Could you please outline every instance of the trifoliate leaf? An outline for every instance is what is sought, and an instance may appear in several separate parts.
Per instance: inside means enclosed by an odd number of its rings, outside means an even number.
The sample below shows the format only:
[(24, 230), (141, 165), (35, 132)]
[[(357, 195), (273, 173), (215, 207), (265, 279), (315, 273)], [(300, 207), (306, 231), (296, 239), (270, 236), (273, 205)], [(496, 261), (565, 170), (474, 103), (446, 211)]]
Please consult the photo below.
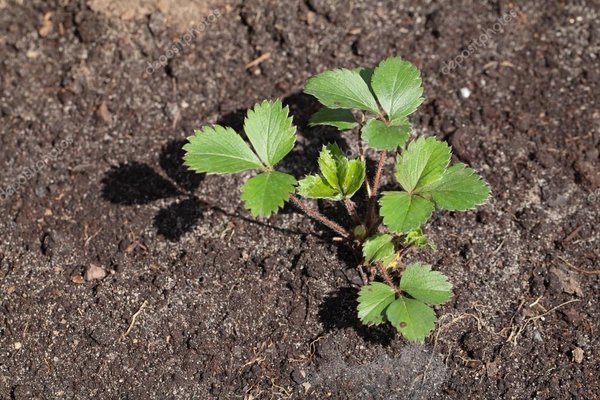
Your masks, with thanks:
[(398, 181), (407, 192), (419, 192), (420, 189), (440, 179), (447, 167), (451, 156), (450, 148), (445, 142), (439, 141), (434, 138), (419, 138), (408, 145), (408, 147), (397, 159), (395, 175)]
[(485, 203), (489, 197), (490, 193), (490, 189), (486, 182), (472, 169), (463, 164), (459, 163), (449, 167), (440, 180), (435, 182), (427, 187), (423, 188), (423, 195), (430, 196), (432, 200), (438, 208), (454, 211), (464, 211)]
[(380, 104), (387, 114), (390, 120), (395, 120), (403, 118), (414, 112), (423, 101), (422, 95), (423, 91), (421, 84), (420, 71), (413, 64), (398, 57), (394, 57), (383, 60), (374, 71), (371, 82), (373, 89)]
[(259, 216), (269, 216), (283, 206), (289, 197), (290, 193), (294, 192), (295, 178), (287, 174), (275, 171), (261, 173), (248, 180), (242, 188), (242, 193), (241, 197), (244, 201), (246, 207), (254, 217)]
[(408, 340), (414, 342), (423, 342), (426, 336), (434, 329), (437, 319), (434, 311), (428, 306), (420, 301), (401, 296), (386, 308), (386, 317), (395, 328)]
[(309, 175), (298, 182), (298, 192), (303, 198), (320, 199), (326, 199), (336, 201), (343, 199), (343, 194), (336, 188), (331, 187), (327, 181), (320, 176), (314, 175)]
[(392, 241), (392, 236), (387, 234), (377, 234), (370, 237), (364, 242), (363, 247), (363, 258), (369, 263), (376, 262), (382, 260), (387, 257), (391, 256), (395, 254), (395, 250), (394, 245)]
[(346, 172), (341, 184), (343, 193), (345, 198), (350, 198), (359, 190), (363, 183), (365, 178), (366, 170), (365, 163), (360, 160), (349, 160)]
[(407, 293), (415, 299), (431, 305), (443, 304), (449, 301), (452, 297), (452, 286), (448, 281), (446, 276), (439, 272), (431, 270), (431, 266), (426, 264), (415, 263), (407, 266), (402, 275), (400, 283), (400, 289)]
[(374, 325), (378, 325), (386, 320), (385, 310), (395, 299), (395, 291), (389, 286), (379, 282), (371, 282), (371, 283), (362, 287), (359, 293), (357, 311), (358, 309), (358, 316), (363, 324)]
[(383, 223), (392, 231), (398, 233), (407, 233), (419, 227), (427, 221), (435, 208), (433, 203), (417, 195), (411, 195), (405, 192), (384, 192), (380, 202), (380, 213), (383, 218)]
[(308, 80), (305, 89), (305, 93), (315, 96), (321, 103), (327, 107), (332, 109), (343, 108), (350, 109), (355, 108), (376, 113), (378, 113), (378, 105), (369, 88), (359, 73), (346, 69), (338, 69), (326, 71), (313, 77)]
[(377, 119), (370, 119), (363, 127), (361, 131), (362, 135), (362, 139), (366, 142), (368, 146), (374, 149), (387, 150), (394, 150), (399, 147), (404, 145), (408, 138), (411, 130), (411, 125), (405, 120), (400, 125), (389, 125)]
[(263, 166), (259, 159), (253, 152), (245, 141), (232, 129), (216, 125), (212, 127), (206, 127), (201, 130), (197, 130), (193, 136), (188, 137), (188, 143), (183, 148), (186, 153), (184, 157), (184, 164), (196, 172), (205, 172), (211, 174), (233, 173), (251, 169), (261, 168)]
[(341, 131), (353, 129), (357, 124), (354, 116), (350, 110), (344, 109), (334, 109), (323, 107), (312, 116), (309, 122), (309, 126), (311, 127), (319, 125), (326, 125), (335, 127)]
[(272, 166), (276, 164), (292, 150), (296, 139), (296, 128), (292, 123), (292, 118), (288, 117), (289, 109), (283, 106), (280, 100), (272, 101), (267, 100), (255, 106), (254, 109), (248, 111), (247, 117), (244, 122), (244, 130), (260, 159), (268, 166)]

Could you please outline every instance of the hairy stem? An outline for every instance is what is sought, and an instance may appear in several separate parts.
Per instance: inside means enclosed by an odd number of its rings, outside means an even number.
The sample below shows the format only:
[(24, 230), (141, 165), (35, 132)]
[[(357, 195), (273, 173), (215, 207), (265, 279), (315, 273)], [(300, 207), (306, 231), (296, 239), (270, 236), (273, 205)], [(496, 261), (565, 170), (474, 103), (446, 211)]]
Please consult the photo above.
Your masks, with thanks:
[(376, 213), (375, 206), (376, 198), (379, 190), (381, 175), (387, 153), (384, 149), (380, 154), (380, 156), (376, 172), (374, 177), (373, 184), (368, 202), (367, 211), (367, 226), (369, 233), (373, 230), (372, 227)]
[(308, 215), (322, 223), (335, 231), (343, 237), (346, 238), (350, 237), (350, 233), (340, 225), (332, 221), (317, 211), (311, 208), (294, 195), (290, 194), (289, 198), (294, 204)]
[(354, 204), (350, 199), (346, 199), (345, 198), (344, 203), (348, 212), (352, 219), (354, 224), (358, 226), (359, 225), (361, 225), (361, 221)]
[(378, 262), (377, 265), (378, 266), (380, 271), (386, 282), (394, 291), (397, 296), (400, 296), (401, 292), (401, 291), (393, 282), (387, 270), (383, 264), (382, 262)]

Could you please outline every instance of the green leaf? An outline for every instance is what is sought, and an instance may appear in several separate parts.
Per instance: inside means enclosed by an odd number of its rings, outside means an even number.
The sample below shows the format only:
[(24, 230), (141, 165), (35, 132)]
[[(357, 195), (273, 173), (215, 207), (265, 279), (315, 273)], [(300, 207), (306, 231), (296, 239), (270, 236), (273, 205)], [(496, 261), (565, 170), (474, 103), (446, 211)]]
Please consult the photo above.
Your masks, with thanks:
[(366, 170), (365, 163), (360, 160), (350, 160), (343, 180), (342, 181), (342, 191), (345, 198), (350, 198), (359, 190), (363, 183), (365, 178)]
[(417, 300), (411, 299), (401, 296), (386, 308), (386, 315), (391, 324), (408, 340), (414, 342), (423, 342), (424, 340), (434, 328), (437, 320), (435, 313), (429, 306)]
[(408, 265), (402, 275), (400, 283), (400, 289), (416, 299), (430, 305), (444, 304), (452, 298), (452, 286), (448, 281), (446, 276), (439, 272), (431, 270), (431, 266), (426, 264), (415, 263)]
[(249, 139), (261, 160), (268, 166), (272, 166), (276, 164), (291, 151), (295, 143), (296, 137), (296, 128), (292, 122), (292, 118), (288, 117), (289, 109), (283, 106), (280, 100), (272, 101), (266, 100), (249, 110), (246, 118), (244, 122), (244, 130)]
[(489, 197), (490, 193), (490, 189), (487, 183), (472, 169), (461, 163), (450, 166), (440, 180), (423, 189), (423, 194), (430, 196), (437, 207), (452, 211), (463, 211), (474, 208), (485, 203)]
[(343, 131), (352, 129), (357, 126), (357, 123), (354, 116), (350, 110), (344, 109), (334, 109), (323, 107), (312, 116), (309, 122), (309, 126), (311, 127), (319, 125), (326, 125), (335, 127), (339, 130)]
[(363, 324), (378, 325), (386, 320), (385, 309), (395, 300), (395, 291), (389, 286), (379, 282), (371, 282), (371, 283), (362, 287), (359, 293), (357, 311), (358, 309), (358, 316)]
[(439, 141), (434, 138), (419, 138), (409, 144), (408, 148), (398, 157), (396, 164), (396, 170), (395, 175), (398, 181), (407, 192), (418, 192), (422, 188), (440, 179), (447, 167), (451, 156), (450, 147), (444, 142)]
[(393, 57), (382, 61), (373, 73), (371, 84), (379, 102), (391, 121), (403, 118), (414, 112), (423, 101), (423, 90), (421, 83), (420, 71), (413, 64), (398, 57)]
[(312, 77), (308, 81), (305, 88), (305, 93), (312, 95), (318, 99), (325, 106), (332, 109), (343, 108), (350, 109), (355, 108), (376, 113), (378, 113), (378, 105), (369, 88), (359, 73), (346, 69), (337, 69), (327, 71)]
[(298, 182), (298, 192), (303, 198), (320, 199), (326, 199), (336, 201), (343, 199), (343, 194), (336, 188), (331, 187), (328, 182), (324, 180), (321, 176), (313, 175), (309, 175)]
[(434, 204), (427, 200), (417, 195), (411, 195), (405, 192), (384, 192), (380, 202), (381, 207), (380, 212), (383, 219), (383, 223), (392, 231), (398, 233), (407, 233), (419, 227), (427, 221), (431, 215), (434, 209)]
[(258, 158), (252, 151), (246, 142), (232, 128), (225, 128), (219, 125), (209, 127), (205, 127), (201, 130), (197, 130), (193, 136), (188, 137), (188, 143), (182, 147), (185, 151), (184, 160), (184, 164), (196, 172), (204, 172), (212, 174), (235, 173), (251, 169), (262, 168), (263, 166)]
[(367, 85), (368, 86), (370, 91), (375, 98), (375, 94), (371, 85), (372, 77), (372, 76), (374, 72), (374, 68), (364, 67), (356, 67), (358, 68), (353, 68), (352, 71), (358, 73)]
[(333, 200), (339, 200), (352, 197), (361, 186), (365, 178), (365, 163), (359, 160), (349, 160), (344, 154), (337, 144), (330, 144), (323, 147), (318, 160), (320, 171), (324, 178), (324, 180), (317, 176), (308, 176), (300, 182), (300, 193), (303, 197), (312, 198), (323, 198)]
[(362, 139), (366, 142), (368, 146), (374, 149), (385, 150), (393, 150), (404, 145), (408, 138), (411, 130), (411, 126), (406, 120), (404, 123), (397, 125), (387, 125), (382, 121), (375, 119), (371, 119), (362, 127)]
[(344, 154), (337, 144), (333, 143), (323, 147), (319, 155), (318, 163), (321, 174), (323, 175), (330, 186), (341, 192), (340, 182), (344, 177), (346, 173), (348, 165), (348, 161)]
[(392, 241), (392, 236), (387, 234), (377, 234), (370, 237), (364, 242), (363, 249), (363, 256), (365, 260), (369, 263), (376, 262), (384, 259), (395, 254), (395, 250), (394, 245)]
[(242, 193), (241, 197), (244, 201), (246, 207), (254, 217), (259, 216), (269, 216), (283, 206), (288, 199), (290, 193), (294, 192), (295, 178), (287, 174), (275, 171), (265, 172), (255, 176), (247, 181), (241, 189)]
[(436, 247), (434, 243), (430, 240), (428, 236), (423, 233), (422, 229), (418, 228), (414, 229), (407, 233), (404, 239), (404, 244), (413, 245), (419, 248), (423, 247), (428, 246), (434, 251), (436, 251)]

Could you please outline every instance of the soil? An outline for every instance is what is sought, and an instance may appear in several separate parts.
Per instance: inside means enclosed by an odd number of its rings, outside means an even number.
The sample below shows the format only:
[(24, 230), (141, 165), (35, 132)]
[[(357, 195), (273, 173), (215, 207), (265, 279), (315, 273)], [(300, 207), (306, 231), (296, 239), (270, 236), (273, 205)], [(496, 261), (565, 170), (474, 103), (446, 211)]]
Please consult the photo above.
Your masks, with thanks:
[[(205, 27), (176, 53), (172, 49), (190, 26), (150, 7), (121, 19), (100, 7), (88, 8), (84, 1), (0, 1), (0, 145), (1, 193), (0, 227), (0, 399), (277, 399), (281, 398), (384, 399), (600, 399), (600, 274), (600, 235), (600, 4), (596, 1), (562, 2), (456, 1), (213, 1), (213, 19), (198, 21)], [(182, 169), (180, 145), (195, 128), (219, 121), (239, 128), (245, 109), (264, 98), (283, 98), (299, 126), (299, 142), (283, 169), (301, 176), (312, 169), (321, 144), (335, 140), (356, 154), (356, 134), (341, 135), (328, 128), (307, 128), (307, 119), (319, 106), (301, 91), (306, 78), (327, 68), (372, 66), (388, 55), (401, 55), (422, 68), (426, 102), (411, 118), (417, 133), (450, 141), (457, 159), (476, 168), (493, 187), (493, 199), (474, 213), (437, 213), (425, 228), (438, 249), (412, 255), (448, 275), (456, 288), (453, 301), (438, 309), (439, 327), (424, 345), (409, 344), (389, 327), (365, 328), (356, 318), (357, 259), (349, 249), (332, 241), (332, 233), (290, 206), (269, 219), (253, 220), (239, 199), (239, 186), (250, 175), (194, 176)], [(351, 224), (338, 207), (325, 202), (314, 205), (347, 226)], [(483, 47), (474, 43), (495, 25)], [(268, 53), (259, 64), (246, 69), (248, 62)], [(390, 173), (384, 176), (385, 188), (395, 187)], [(500, 26), (499, 19), (513, 12), (514, 18)]]

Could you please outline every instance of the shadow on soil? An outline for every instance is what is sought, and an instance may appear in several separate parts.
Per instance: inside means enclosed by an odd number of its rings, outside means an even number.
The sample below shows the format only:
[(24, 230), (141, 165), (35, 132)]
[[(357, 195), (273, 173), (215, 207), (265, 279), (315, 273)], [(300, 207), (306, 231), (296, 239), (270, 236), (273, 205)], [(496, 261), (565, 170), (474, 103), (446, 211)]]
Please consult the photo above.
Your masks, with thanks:
[(326, 331), (329, 332), (338, 329), (353, 328), (365, 341), (385, 346), (389, 346), (396, 335), (394, 328), (389, 324), (382, 324), (381, 326), (371, 327), (362, 324), (357, 316), (356, 308), (357, 306), (358, 290), (354, 288), (346, 287), (339, 289), (335, 292), (327, 297), (319, 307), (318, 316)]

